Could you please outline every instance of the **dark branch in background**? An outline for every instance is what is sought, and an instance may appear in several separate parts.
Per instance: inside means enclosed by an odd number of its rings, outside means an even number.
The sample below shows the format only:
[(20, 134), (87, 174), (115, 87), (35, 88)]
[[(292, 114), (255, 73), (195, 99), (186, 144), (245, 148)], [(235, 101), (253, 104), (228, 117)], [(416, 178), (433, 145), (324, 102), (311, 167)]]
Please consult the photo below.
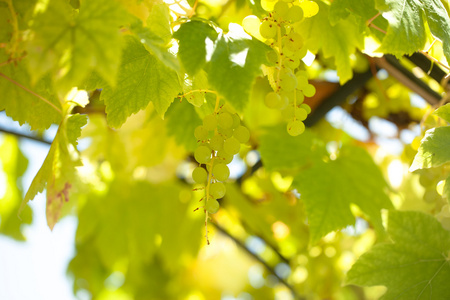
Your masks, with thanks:
[(231, 239), (240, 247), (244, 250), (251, 256), (259, 262), (273, 275), (284, 285), (290, 290), (294, 298), (300, 300), (306, 300), (306, 298), (302, 296), (298, 295), (298, 294), (293, 287), (282, 278), (276, 274), (275, 270), (269, 265), (260, 257), (252, 252), (239, 240), (233, 236), (221, 226), (215, 223), (211, 222), (212, 225), (220, 232)]
[(405, 59), (406, 58), (412, 62), (421, 69), (432, 78), (438, 82), (440, 83), (447, 74), (436, 64), (432, 62), (424, 55), (420, 53), (414, 53), (413, 55), (409, 56), (405, 56)]
[(15, 135), (16, 136), (20, 138), (24, 138), (32, 140), (46, 144), (51, 145), (52, 141), (48, 141), (44, 139), (41, 137), (29, 135), (24, 134), (14, 131), (0, 127), (0, 132), (7, 134)]
[(429, 104), (434, 105), (438, 104), (442, 96), (437, 93), (437, 92), (430, 88), (427, 84), (417, 77), (400, 63), (401, 62), (391, 55), (385, 55), (384, 57), (375, 59), (378, 66), (384, 68), (391, 76), (395, 78), (401, 83), (419, 95), (429, 103)]
[(333, 94), (323, 101), (321, 103), (308, 117), (304, 122), (307, 127), (311, 127), (321, 120), (331, 109), (345, 102), (348, 97), (358, 90), (363, 87), (366, 83), (373, 75), (370, 69), (363, 73), (355, 73), (353, 78), (343, 85)]

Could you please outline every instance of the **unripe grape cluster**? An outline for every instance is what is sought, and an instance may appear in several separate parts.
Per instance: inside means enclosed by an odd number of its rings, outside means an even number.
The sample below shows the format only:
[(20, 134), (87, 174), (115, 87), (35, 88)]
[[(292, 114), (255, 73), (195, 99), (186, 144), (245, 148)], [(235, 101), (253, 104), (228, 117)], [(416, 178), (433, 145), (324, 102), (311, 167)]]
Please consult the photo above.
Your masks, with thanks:
[[(312, 97), (316, 91), (314, 85), (310, 84), (308, 80), (308, 73), (304, 70), (302, 70), (301, 61), (308, 51), (304, 45), (302, 37), (296, 30), (296, 25), (303, 21), (305, 17), (312, 17), (318, 13), (318, 6), (314, 1), (296, 0), (283, 0), (277, 2), (273, 5), (265, 5), (273, 8), (269, 15), (260, 22), (255, 16), (249, 16), (244, 19), (243, 24), (244, 29), (249, 33), (266, 40), (266, 43), (272, 47), (274, 51), (268, 54), (268, 60), (276, 66), (267, 69), (266, 74), (273, 89), (274, 90), (266, 95), (264, 100), (267, 107), (281, 110), (283, 116), (287, 121), (287, 130), (290, 135), (295, 136), (301, 134), (305, 130), (305, 126), (303, 122), (311, 111), (308, 105), (303, 103), (305, 97)], [(259, 23), (258, 31), (254, 30)], [(274, 1), (266, 0), (267, 3)]]
[(239, 115), (230, 108), (222, 107), (218, 111), (204, 117), (203, 124), (196, 128), (194, 134), (197, 140), (198, 146), (194, 153), (194, 158), (200, 164), (192, 171), (192, 177), (195, 183), (204, 185), (205, 194), (204, 201), (204, 206), (205, 212), (212, 214), (216, 213), (219, 208), (219, 203), (217, 200), (223, 197), (226, 192), (226, 188), (223, 182), (229, 178), (230, 172), (228, 165), (232, 160), (234, 155), (240, 151), (240, 145), (248, 142), (250, 137), (250, 133), (248, 129), (241, 125), (241, 121)]

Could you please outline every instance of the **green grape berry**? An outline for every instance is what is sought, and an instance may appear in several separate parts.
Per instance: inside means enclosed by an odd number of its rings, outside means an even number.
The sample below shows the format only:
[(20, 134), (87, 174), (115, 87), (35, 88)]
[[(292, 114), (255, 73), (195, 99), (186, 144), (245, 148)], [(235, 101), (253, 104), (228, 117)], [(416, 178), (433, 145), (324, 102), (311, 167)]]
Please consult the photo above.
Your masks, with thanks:
[(207, 202), (205, 206), (206, 211), (211, 214), (215, 214), (219, 209), (220, 205), (218, 201), (216, 199), (210, 198)]
[(213, 168), (213, 172), (214, 178), (220, 181), (224, 181), (228, 179), (230, 175), (230, 171), (227, 165), (225, 164), (216, 164)]
[(313, 86), (315, 85), (309, 84), (307, 86), (303, 88), (303, 94), (307, 97), (311, 97), (315, 95), (316, 91), (315, 87)]
[(283, 90), (287, 92), (292, 91), (297, 87), (297, 80), (295, 76), (295, 75), (290, 72), (286, 72), (280, 75), (280, 86)]
[(241, 144), (247, 143), (250, 137), (250, 133), (248, 129), (247, 128), (243, 126), (238, 126), (240, 127), (236, 128), (233, 134), (233, 135)]
[(292, 58), (285, 57), (283, 61), (283, 64), (288, 67), (292, 69), (296, 69), (300, 64), (300, 59), (294, 57)]
[(277, 33), (277, 25), (272, 21), (268, 20), (261, 22), (260, 30), (260, 34), (265, 38), (270, 39), (275, 37)]
[(289, 10), (289, 7), (287, 3), (282, 1), (278, 1), (274, 6), (274, 12), (279, 16), (284, 19), (285, 19)]
[(286, 108), (281, 111), (282, 115), (284, 119), (293, 119), (295, 115), (295, 110), (293, 105), (288, 105)]
[(211, 138), (210, 142), (210, 146), (212, 150), (218, 151), (222, 149), (223, 148), (224, 138), (220, 134), (216, 134)]
[(202, 141), (207, 139), (208, 135), (208, 131), (202, 126), (200, 125), (195, 128), (194, 135), (197, 139), (198, 140)]
[(240, 142), (234, 137), (230, 137), (224, 141), (224, 145), (223, 147), (224, 151), (230, 155), (233, 155), (238, 153), (240, 149)]
[(274, 64), (277, 64), (278, 62), (278, 53), (274, 50), (275, 51), (270, 51), (267, 53), (267, 57), (268, 61)]
[(311, 113), (311, 109), (310, 106), (305, 103), (304, 103), (300, 105), (300, 108), (302, 108), (306, 110), (309, 115)]
[(227, 112), (222, 112), (224, 113), (219, 114), (218, 119), (218, 126), (224, 129), (229, 129), (232, 127), (233, 123), (233, 118), (231, 114)]
[(301, 7), (294, 5), (291, 7), (290, 7), (288, 12), (286, 18), (293, 23), (300, 21), (303, 19), (303, 11)]
[(269, 92), (265, 97), (265, 105), (269, 108), (276, 108), (280, 106), (281, 100), (281, 96), (278, 94), (274, 92)]
[(203, 126), (206, 130), (211, 131), (215, 130), (217, 126), (217, 120), (216, 115), (212, 114), (205, 116), (205, 118), (203, 120)]
[(233, 129), (237, 128), (240, 124), (241, 119), (240, 118), (238, 114), (236, 113), (234, 113), (233, 115), (232, 113), (233, 123), (231, 128)]
[(194, 181), (195, 182), (201, 184), (206, 182), (207, 178), (208, 175), (206, 170), (204, 168), (200, 167), (196, 167), (193, 171), (192, 173), (192, 177)]
[(228, 129), (220, 128), (218, 130), (219, 134), (221, 134), (226, 140), (226, 138), (230, 138), (233, 134), (233, 129), (229, 128)]
[(303, 40), (301, 36), (298, 33), (291, 31), (287, 36), (285, 40), (285, 45), (290, 51), (295, 52), (302, 48), (303, 46)]
[(217, 159), (219, 159), (222, 163), (227, 164), (231, 163), (231, 162), (233, 159), (233, 155), (231, 155), (227, 153), (222, 149), (217, 152)]
[(215, 182), (210, 185), (210, 191), (209, 189), (210, 194), (213, 198), (218, 199), (222, 198), (225, 194), (226, 193), (226, 189), (225, 185), (221, 182)]
[(303, 108), (297, 108), (295, 111), (295, 118), (301, 121), (305, 120), (306, 119), (308, 114), (307, 115), (307, 111)]
[(211, 149), (206, 146), (202, 145), (195, 150), (194, 155), (196, 161), (201, 164), (205, 164), (209, 162), (211, 159)]
[(296, 120), (294, 121), (292, 121), (287, 124), (287, 130), (290, 136), (297, 136), (304, 132), (305, 128), (305, 126), (303, 122)]

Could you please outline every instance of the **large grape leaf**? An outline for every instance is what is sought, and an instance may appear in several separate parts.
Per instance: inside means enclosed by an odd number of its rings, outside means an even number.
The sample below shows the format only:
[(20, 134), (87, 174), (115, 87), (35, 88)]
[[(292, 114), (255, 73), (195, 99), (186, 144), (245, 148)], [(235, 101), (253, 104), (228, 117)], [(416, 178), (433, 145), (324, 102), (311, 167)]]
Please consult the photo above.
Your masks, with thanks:
[(114, 127), (120, 127), (126, 120), (131, 115), (146, 107), (152, 101), (156, 110), (161, 117), (163, 117), (167, 109), (181, 90), (181, 87), (176, 72), (166, 66), (154, 56), (148, 52), (140, 41), (130, 35), (126, 40), (126, 47), (124, 48), (122, 61), (116, 87), (105, 86), (101, 94), (101, 99), (105, 101), (108, 124)]
[(375, 29), (367, 25), (367, 20), (368, 21), (374, 17), (379, 13), (375, 6), (375, 0), (367, 0), (363, 1), (355, 0), (336, 0), (331, 3), (329, 14), (331, 25), (335, 25), (342, 19), (346, 19), (350, 16), (354, 16), (355, 23), (356, 23), (358, 28), (361, 33), (369, 33), (373, 35), (381, 41), (384, 37), (384, 34), (379, 30), (387, 30), (388, 24), (387, 20), (380, 16), (379, 16), (372, 21), (372, 24), (378, 27), (380, 29), (376, 29)]
[[(46, 76), (33, 85), (26, 67), (24, 65), (22, 61), (17, 63), (10, 63), (0, 67), (0, 111), (5, 110), (6, 114), (14, 120), (21, 124), (28, 123), (32, 130), (39, 129), (47, 129), (51, 124), (60, 122), (62, 117), (61, 110), (61, 105), (55, 93), (52, 92), (53, 88), (50, 79)], [(0, 51), (0, 62), (7, 61), (8, 57), (3, 51)]]
[(363, 36), (360, 34), (358, 26), (355, 26), (355, 22), (350, 19), (339, 20), (332, 26), (329, 13), (329, 5), (319, 1), (319, 14), (302, 22), (297, 25), (297, 30), (304, 38), (306, 43), (312, 52), (316, 53), (321, 49), (325, 58), (334, 57), (338, 75), (341, 84), (352, 78), (352, 70), (350, 60), (350, 56), (355, 52), (357, 48), (361, 49), (363, 46)]
[(390, 8), (382, 15), (389, 21), (389, 27), (386, 34), (379, 51), (387, 53), (391, 53), (399, 57), (405, 54), (411, 54), (416, 51), (424, 48), (426, 41), (426, 23), (432, 34), (443, 42), (443, 47), (445, 56), (450, 62), (450, 20), (448, 14), (440, 0), (406, 0), (402, 1), (394, 0), (384, 0)]
[(30, 224), (32, 217), (31, 209), (27, 206), (22, 215), (21, 220), (17, 216), (17, 211), (22, 200), (22, 186), (21, 181), (23, 175), (27, 169), (28, 161), (19, 148), (19, 143), (15, 137), (6, 135), (0, 147), (0, 165), (6, 177), (6, 188), (5, 193), (1, 199), (0, 197), (0, 232), (17, 240), (26, 240), (21, 231), (21, 224)]
[(448, 286), (450, 279), (450, 232), (446, 231), (435, 218), (420, 212), (407, 212), (391, 211), (389, 215), (388, 232), (392, 239), (393, 244), (377, 244), (371, 250), (360, 257), (347, 274), (347, 283), (365, 286), (385, 285), (388, 289), (381, 299), (387, 300), (392, 299), (400, 300), (421, 299), (450, 299), (450, 290)]
[(208, 79), (211, 86), (222, 95), (239, 111), (243, 110), (248, 102), (252, 86), (257, 75), (261, 73), (261, 65), (267, 62), (266, 53), (272, 49), (258, 40), (243, 36), (235, 37), (231, 35), (226, 36), (222, 35), (217, 39), (215, 49), (211, 59), (208, 75)]
[(218, 35), (214, 28), (212, 28), (208, 23), (193, 20), (189, 22), (182, 24), (178, 30), (174, 33), (173, 37), (179, 40), (179, 44), (178, 57), (182, 63), (188, 74), (192, 76), (202, 69), (206, 62), (206, 57), (207, 53), (206, 48), (206, 40), (208, 39), (212, 42), (214, 42)]
[(74, 86), (79, 86), (89, 73), (94, 69), (110, 84), (114, 85), (119, 67), (122, 47), (121, 36), (119, 27), (126, 16), (120, 5), (116, 1), (104, 0), (92, 0), (83, 2), (77, 14), (67, 1), (53, 0), (34, 18), (32, 29), (32, 38), (28, 45), (28, 55), (29, 69), (32, 73), (33, 81), (38, 79), (51, 70), (57, 79), (59, 91), (65, 92)]
[(177, 144), (183, 145), (187, 151), (193, 152), (197, 146), (196, 140), (194, 137), (194, 131), (197, 126), (202, 125), (202, 122), (196, 111), (194, 107), (186, 101), (179, 102), (174, 102), (170, 108), (167, 114), (167, 121), (166, 125), (168, 134), (174, 137)]
[(301, 196), (301, 200), (305, 203), (310, 229), (311, 242), (315, 243), (329, 232), (343, 228), (354, 223), (355, 219), (349, 206), (353, 203), (357, 205), (371, 220), (378, 232), (382, 233), (383, 229), (380, 210), (384, 208), (391, 208), (392, 204), (386, 194), (387, 184), (377, 165), (373, 161), (370, 155), (363, 149), (358, 147), (344, 146), (340, 151), (339, 157), (335, 160), (328, 162), (317, 162), (310, 168), (299, 172), (294, 178), (293, 187), (297, 188)]
[(303, 166), (315, 159), (321, 160), (326, 154), (326, 151), (324, 146), (318, 142), (311, 131), (307, 130), (301, 135), (297, 137), (293, 137), (288, 134), (284, 126), (283, 126), (266, 129), (265, 134), (261, 136), (259, 149), (264, 167), (270, 171), (281, 170), (289, 170), (298, 168)]
[(421, 144), (410, 168), (411, 173), (412, 172), (418, 169), (428, 168), (433, 167), (437, 167), (441, 165), (450, 161), (450, 151), (448, 151), (450, 144), (450, 126), (443, 127), (439, 127), (431, 129), (426, 132), (424, 137), (421, 142)]
[(62, 122), (54, 139), (50, 148), (49, 152), (42, 165), (32, 182), (21, 205), (20, 210), (24, 209), (28, 201), (33, 200), (38, 193), (43, 192), (44, 188), (47, 188), (47, 204), (46, 213), (48, 226), (52, 229), (58, 220), (63, 204), (69, 200), (70, 191), (76, 177), (76, 167), (82, 165), (77, 148), (77, 140), (81, 133), (81, 129), (87, 122), (87, 116), (77, 114), (66, 116)]

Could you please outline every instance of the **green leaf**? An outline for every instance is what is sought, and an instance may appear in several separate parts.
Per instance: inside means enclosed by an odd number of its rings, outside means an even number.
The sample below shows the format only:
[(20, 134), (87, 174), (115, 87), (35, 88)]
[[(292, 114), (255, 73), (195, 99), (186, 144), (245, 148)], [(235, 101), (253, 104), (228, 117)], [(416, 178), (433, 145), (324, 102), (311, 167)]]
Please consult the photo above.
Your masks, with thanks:
[(181, 89), (176, 72), (168, 68), (154, 56), (148, 52), (142, 44), (137, 39), (130, 36), (126, 40), (126, 46), (123, 52), (123, 57), (116, 88), (106, 86), (101, 94), (101, 99), (105, 101), (108, 124), (114, 127), (120, 127), (126, 120), (131, 115), (146, 107), (152, 101), (157, 112), (162, 117)]
[(179, 44), (178, 57), (189, 75), (193, 76), (200, 70), (202, 69), (206, 62), (206, 57), (207, 53), (206, 48), (206, 40), (208, 39), (213, 43), (217, 38), (217, 31), (205, 22), (193, 20), (182, 24), (178, 30), (174, 33), (173, 37), (179, 40)]
[(311, 131), (307, 130), (301, 135), (297, 137), (293, 137), (288, 134), (285, 126), (279, 127), (269, 128), (261, 138), (259, 150), (261, 155), (262, 162), (266, 169), (270, 171), (295, 169), (303, 166), (315, 159), (321, 159), (326, 153), (325, 148), (318, 143)]
[[(0, 68), (0, 111), (5, 110), (6, 114), (21, 125), (28, 123), (32, 130), (41, 129), (47, 129), (50, 125), (61, 121), (61, 105), (55, 93), (53, 93), (53, 88), (49, 77), (45, 77), (40, 80), (34, 85), (31, 82), (30, 76), (22, 61), (16, 64), (12, 63), (8, 64)], [(9, 57), (2, 51), (0, 51), (0, 61), (6, 61)]]
[(298, 24), (296, 29), (304, 38), (307, 45), (312, 52), (316, 53), (321, 49), (325, 58), (334, 57), (338, 75), (341, 85), (353, 77), (350, 59), (351, 54), (355, 53), (356, 49), (361, 49), (363, 46), (363, 37), (360, 33), (360, 29), (351, 18), (345, 20), (341, 20), (332, 25), (330, 22), (329, 6), (322, 2), (317, 2), (319, 6), (319, 13), (315, 16), (304, 21)]
[(180, 102), (174, 102), (170, 108), (167, 114), (167, 121), (166, 125), (168, 134), (174, 137), (177, 144), (183, 145), (187, 151), (192, 152), (196, 149), (197, 145), (194, 135), (194, 131), (196, 127), (202, 124), (202, 122), (196, 111), (194, 107), (186, 101)]
[(418, 169), (428, 168), (433, 167), (437, 167), (441, 165), (450, 161), (450, 153), (448, 150), (450, 146), (450, 125), (445, 127), (439, 127), (431, 129), (426, 132), (424, 137), (421, 142), (421, 144), (410, 168), (411, 173), (412, 172)]
[(434, 110), (434, 114), (438, 116), (444, 120), (450, 123), (450, 103), (447, 104), (440, 107), (435, 111)]
[(450, 204), (450, 176), (448, 176), (445, 181), (445, 183), (443, 191), (443, 196), (446, 197), (447, 200)]
[(69, 200), (69, 196), (70, 190), (77, 176), (75, 168), (82, 165), (76, 148), (77, 144), (77, 140), (81, 133), (81, 129), (87, 122), (87, 116), (76, 114), (66, 116), (59, 128), (50, 148), (49, 152), (42, 165), (32, 182), (21, 205), (19, 212), (23, 209), (28, 201), (33, 200), (36, 195), (47, 188), (47, 204), (46, 213), (48, 226), (52, 229), (58, 220), (63, 204)]
[(310, 168), (300, 172), (294, 177), (293, 187), (297, 188), (305, 204), (311, 233), (310, 237), (312, 243), (316, 243), (319, 239), (332, 231), (354, 224), (355, 220), (350, 208), (351, 203), (358, 205), (370, 219), (379, 233), (383, 233), (383, 228), (380, 210), (384, 208), (391, 208), (392, 204), (385, 192), (388, 187), (378, 167), (373, 161), (371, 157), (364, 149), (357, 147), (344, 146), (340, 151), (340, 155), (336, 160), (328, 162), (317, 162)]
[[(147, 49), (151, 53), (159, 59), (165, 66), (170, 68), (175, 71), (178, 71), (180, 68), (179, 63), (175, 55), (170, 52), (169, 49), (170, 44), (168, 44), (168, 38), (161, 28), (156, 31), (147, 27), (144, 27), (141, 20), (137, 18), (132, 21), (131, 30), (134, 33)], [(170, 24), (168, 23), (158, 25), (164, 28)], [(164, 16), (159, 16), (158, 19), (164, 18)], [(168, 20), (160, 20), (163, 22), (168, 22)], [(162, 34), (164, 36), (159, 36), (158, 34)]]
[(161, 38), (164, 44), (168, 44), (171, 40), (172, 36), (171, 25), (170, 27), (171, 18), (168, 6), (164, 3), (158, 3), (153, 5), (149, 16), (147, 20), (147, 25), (152, 31), (155, 35)]
[(33, 80), (37, 80), (50, 70), (58, 81), (58, 87), (61, 92), (66, 92), (74, 86), (79, 86), (89, 73), (94, 69), (111, 85), (115, 84), (117, 74), (120, 62), (120, 57), (122, 46), (122, 40), (119, 28), (126, 15), (119, 4), (115, 1), (103, 0), (95, 0), (82, 2), (78, 15), (67, 1), (51, 0), (45, 10), (34, 19), (32, 30), (32, 39), (28, 45), (28, 60), (30, 73), (32, 71)]
[(446, 11), (441, 1), (437, 0), (426, 1), (420, 0), (406, 0), (402, 1), (392, 0), (384, 0), (390, 8), (382, 15), (389, 21), (389, 27), (381, 45), (379, 51), (387, 53), (391, 53), (399, 57), (405, 54), (411, 54), (424, 48), (427, 39), (426, 32), (426, 23), (432, 34), (443, 42), (444, 53), (447, 60), (450, 60), (450, 20)]
[(22, 187), (21, 183), (22, 177), (26, 170), (27, 169), (28, 161), (19, 148), (19, 144), (16, 138), (10, 135), (6, 135), (0, 147), (0, 165), (3, 170), (0, 169), (6, 176), (6, 187), (4, 195), (0, 199), (0, 233), (4, 234), (17, 240), (26, 240), (21, 231), (21, 224), (31, 224), (32, 216), (31, 208), (26, 207), (20, 219), (17, 217), (17, 211), (22, 200)]
[[(349, 21), (355, 20), (360, 33), (373, 34), (380, 42), (385, 36), (382, 32), (367, 25), (367, 21), (376, 16), (380, 12), (375, 7), (375, 1), (373, 0), (360, 1), (356, 0), (336, 0), (331, 3), (329, 14), (331, 26), (336, 25), (341, 19), (346, 19), (350, 16), (354, 16), (354, 19), (349, 19)], [(378, 16), (371, 22), (380, 29), (387, 30), (388, 24), (387, 20), (380, 16)]]
[(211, 86), (228, 100), (236, 110), (242, 111), (245, 107), (249, 100), (250, 92), (257, 75), (261, 73), (261, 64), (267, 63), (266, 53), (272, 49), (263, 43), (255, 39), (242, 36), (233, 37), (230, 33), (228, 36), (222, 36), (218, 38), (214, 52), (212, 56), (208, 74), (208, 79)]
[(393, 244), (377, 244), (371, 250), (360, 257), (347, 274), (347, 283), (365, 286), (385, 285), (388, 289), (381, 299), (387, 300), (392, 299), (401, 300), (418, 299), (450, 299), (450, 290), (447, 285), (450, 280), (450, 266), (449, 262), (450, 246), (450, 232), (446, 231), (435, 218), (420, 212), (405, 212), (391, 211), (389, 215), (388, 232), (392, 239)]

